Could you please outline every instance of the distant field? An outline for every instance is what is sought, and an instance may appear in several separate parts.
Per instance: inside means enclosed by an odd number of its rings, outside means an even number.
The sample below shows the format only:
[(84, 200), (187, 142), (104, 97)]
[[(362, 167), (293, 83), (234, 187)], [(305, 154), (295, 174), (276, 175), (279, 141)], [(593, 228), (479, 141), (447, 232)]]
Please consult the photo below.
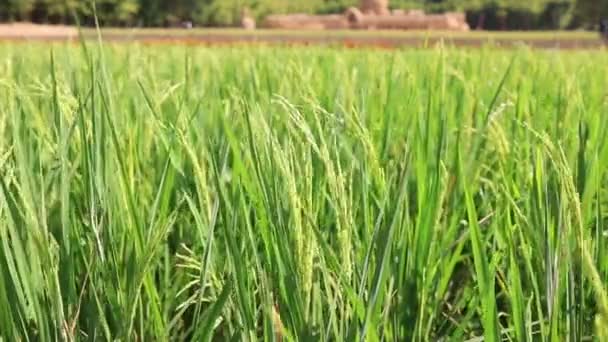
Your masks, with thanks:
[[(471, 31), (467, 32), (449, 31), (410, 31), (388, 30), (383, 31), (377, 30), (329, 30), (325, 31), (319, 30), (288, 30), (260, 29), (249, 31), (240, 29), (220, 28), (169, 29), (161, 28), (130, 29), (116, 28), (101, 29), (104, 34), (116, 35), (121, 34), (136, 36), (155, 35), (188, 36), (220, 35), (231, 36), (256, 36), (283, 35), (287, 37), (294, 36), (307, 36), (322, 37), (326, 36), (351, 37), (375, 37), (379, 36), (415, 38), (437, 37), (492, 39), (522, 39), (526, 40), (549, 39), (564, 39), (597, 40), (599, 36), (596, 32), (582, 31), (507, 31), (503, 32), (493, 31)], [(86, 34), (94, 34), (96, 30), (86, 29)]]
[[(237, 29), (138, 29), (108, 28), (102, 30), (102, 35), (106, 41), (160, 43), (213, 44), (259, 44), (286, 45), (341, 45), (351, 47), (362, 47), (369, 46), (393, 48), (404, 47), (423, 47), (442, 42), (448, 45), (477, 47), (491, 44), (495, 46), (512, 47), (523, 44), (533, 47), (573, 49), (598, 48), (604, 46), (597, 33), (584, 31), (504, 32), (473, 31), (469, 32), (435, 31), (361, 31), (353, 30), (331, 31), (294, 31), (261, 29), (253, 31)], [(74, 40), (77, 35), (76, 28), (43, 26), (39, 27), (34, 26), (14, 27), (0, 25), (0, 40)], [(82, 29), (83, 36), (93, 40), (97, 35), (96, 29)]]
[[(448, 44), (459, 46), (479, 46), (489, 44), (500, 45), (509, 47), (522, 43), (530, 46), (544, 48), (596, 48), (603, 45), (597, 33), (584, 31), (504, 32), (473, 31), (469, 32), (437, 31), (363, 31), (352, 30), (318, 31), (261, 30), (249, 31), (237, 29), (194, 29), (190, 30), (178, 29), (103, 29), (103, 35), (106, 39), (127, 41), (132, 40), (155, 42), (224, 43), (320, 44), (340, 44), (350, 46), (378, 46), (389, 47), (412, 46), (424, 46), (442, 41)], [(93, 30), (85, 30), (87, 36), (93, 36), (97, 33)]]
[(0, 44), (0, 308), (0, 341), (109, 340), (120, 341), (608, 341), (608, 127), (606, 81), (608, 54), (596, 51), (557, 51), (437, 48), (402, 50), (323, 48), (159, 46), (136, 44), (97, 44), (91, 41), (81, 44), (63, 43)]

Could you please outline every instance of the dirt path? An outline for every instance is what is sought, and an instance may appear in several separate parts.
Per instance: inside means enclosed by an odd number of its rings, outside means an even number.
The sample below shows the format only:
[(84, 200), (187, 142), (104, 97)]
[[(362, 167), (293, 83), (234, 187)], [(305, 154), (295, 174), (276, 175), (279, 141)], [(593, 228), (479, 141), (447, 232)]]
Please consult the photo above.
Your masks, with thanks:
[(12, 23), (10, 24), (0, 24), (0, 39), (69, 39), (77, 37), (78, 33), (76, 29), (68, 26), (50, 25), (39, 25), (27, 23)]

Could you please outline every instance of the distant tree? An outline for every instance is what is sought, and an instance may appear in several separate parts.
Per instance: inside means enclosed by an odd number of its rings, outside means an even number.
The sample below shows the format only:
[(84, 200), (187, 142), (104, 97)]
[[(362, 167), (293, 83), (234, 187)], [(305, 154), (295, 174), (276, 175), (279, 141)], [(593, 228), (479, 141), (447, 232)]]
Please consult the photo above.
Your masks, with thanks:
[(92, 14), (92, 4), (87, 1), (75, 0), (37, 0), (35, 8), (35, 20), (65, 23), (73, 23), (76, 17), (83, 18), (90, 17)]
[(358, 5), (359, 0), (323, 0), (316, 11), (318, 13), (340, 13), (344, 12), (347, 8)]
[(95, 12), (97, 15), (101, 24), (106, 25), (119, 25), (121, 26), (133, 24), (135, 17), (138, 12), (139, 6), (138, 0), (96, 0), (94, 4), (95, 6)]
[(147, 26), (160, 26), (164, 25), (165, 21), (165, 17), (167, 13), (166, 5), (168, 1), (162, 0), (139, 0), (139, 12), (138, 14), (139, 24)]
[(197, 8), (196, 15), (194, 19), (196, 22), (208, 25), (213, 25), (224, 26), (236, 24), (240, 17), (241, 7), (246, 7), (245, 1), (239, 0), (216, 0), (207, 2), (204, 6)]
[(572, 15), (572, 26), (581, 26), (589, 28), (596, 27), (600, 19), (608, 17), (608, 0), (576, 0), (575, 3)]
[(139, 5), (137, 0), (115, 0), (115, 6), (113, 14), (113, 18), (120, 24), (132, 24), (134, 20), (135, 15), (138, 13)]
[[(485, 23), (486, 19), (491, 19), (496, 23), (496, 27), (503, 30), (530, 26), (534, 26), (534, 23), (526, 23), (526, 21), (532, 21), (543, 13), (549, 4), (553, 2), (566, 1), (572, 0), (444, 0), (434, 2), (442, 4), (441, 10), (458, 10), (476, 14), (475, 18), (477, 22), (473, 22), (473, 27), (482, 28), (486, 28)], [(514, 26), (510, 28), (509, 23)]]
[(0, 12), (5, 19), (11, 21), (18, 21), (29, 20), (33, 9), (35, 4), (35, 0), (2, 0), (0, 3)]

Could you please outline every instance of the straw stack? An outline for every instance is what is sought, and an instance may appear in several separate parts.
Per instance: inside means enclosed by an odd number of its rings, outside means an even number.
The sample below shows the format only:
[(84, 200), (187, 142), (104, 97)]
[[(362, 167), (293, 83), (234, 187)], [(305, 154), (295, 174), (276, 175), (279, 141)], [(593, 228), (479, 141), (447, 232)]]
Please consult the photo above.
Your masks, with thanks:
[(278, 29), (294, 29), (313, 30), (336, 29), (345, 29), (349, 27), (346, 16), (340, 15), (318, 15), (296, 14), (291, 14), (289, 15), (272, 15), (267, 17), (264, 23), (264, 27)]
[(370, 15), (385, 15), (389, 14), (389, 0), (361, 0), (360, 5), (360, 9), (363, 14)]

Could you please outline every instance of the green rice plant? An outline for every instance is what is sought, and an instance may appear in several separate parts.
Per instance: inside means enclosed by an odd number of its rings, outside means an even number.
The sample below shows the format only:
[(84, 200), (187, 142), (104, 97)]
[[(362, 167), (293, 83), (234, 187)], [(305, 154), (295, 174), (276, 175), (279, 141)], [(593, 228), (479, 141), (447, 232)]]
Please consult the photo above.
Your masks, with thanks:
[(337, 48), (222, 47), (121, 45), (83, 40), (80, 45), (0, 43), (0, 339), (5, 340), (77, 340), (452, 341), (558, 341), (605, 340), (608, 317), (608, 257), (606, 253), (608, 128), (604, 73), (608, 70), (608, 58), (600, 51), (534, 51), (526, 48), (458, 50), (442, 46), (420, 50), (348, 50)]

